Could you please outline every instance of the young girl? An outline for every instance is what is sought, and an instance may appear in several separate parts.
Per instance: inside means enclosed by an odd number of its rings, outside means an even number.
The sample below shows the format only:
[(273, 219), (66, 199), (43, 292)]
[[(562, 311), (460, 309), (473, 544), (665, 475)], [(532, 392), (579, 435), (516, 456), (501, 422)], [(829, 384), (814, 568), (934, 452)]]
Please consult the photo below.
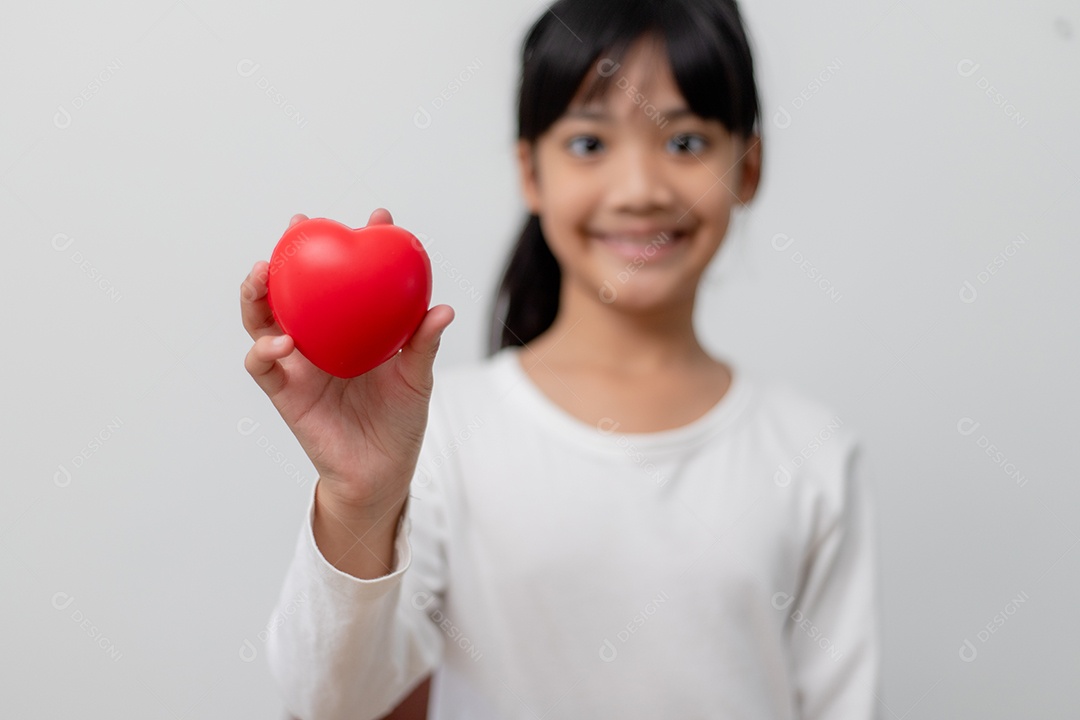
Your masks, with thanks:
[[(880, 648), (872, 504), (860, 471), (857, 436), (826, 406), (785, 385), (757, 380), (744, 366), (710, 356), (696, 336), (692, 317), (700, 280), (724, 239), (732, 212), (755, 196), (761, 165), (759, 107), (750, 48), (735, 0), (560, 0), (538, 19), (524, 42), (518, 144), (522, 188), (530, 214), (505, 271), (494, 314), (490, 356), (432, 373), (440, 335), (454, 317), (449, 305), (433, 307), (401, 354), (351, 381), (329, 376), (307, 362), (274, 322), (265, 301), (266, 262), (257, 263), (243, 285), (243, 322), (255, 341), (245, 366), (273, 402), (320, 472), (266, 641), (270, 667), (290, 712), (305, 720), (382, 718), (431, 678), (431, 717), (456, 719), (705, 718), (848, 720), (876, 717)], [(393, 221), (382, 208), (368, 222)]]

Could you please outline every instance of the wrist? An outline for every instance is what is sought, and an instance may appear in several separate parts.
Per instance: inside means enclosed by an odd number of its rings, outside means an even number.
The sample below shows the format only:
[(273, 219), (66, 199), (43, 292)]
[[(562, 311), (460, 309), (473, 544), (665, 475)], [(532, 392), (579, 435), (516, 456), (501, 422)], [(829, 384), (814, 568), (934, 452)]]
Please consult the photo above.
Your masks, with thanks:
[(362, 527), (364, 531), (384, 525), (400, 515), (408, 498), (409, 486), (406, 485), (400, 497), (381, 501), (361, 502), (345, 500), (335, 495), (332, 490), (328, 490), (322, 477), (317, 480), (315, 491), (315, 503), (319, 508), (350, 527)]
[[(395, 545), (401, 512), (396, 503), (388, 508), (373, 506), (357, 506), (339, 503), (329, 492), (321, 498), (317, 484), (313, 524), (313, 534), (316, 546), (325, 560), (341, 572), (360, 579), (369, 580), (383, 577), (391, 572), (397, 560)], [(406, 493), (401, 505), (403, 507), (408, 497)]]

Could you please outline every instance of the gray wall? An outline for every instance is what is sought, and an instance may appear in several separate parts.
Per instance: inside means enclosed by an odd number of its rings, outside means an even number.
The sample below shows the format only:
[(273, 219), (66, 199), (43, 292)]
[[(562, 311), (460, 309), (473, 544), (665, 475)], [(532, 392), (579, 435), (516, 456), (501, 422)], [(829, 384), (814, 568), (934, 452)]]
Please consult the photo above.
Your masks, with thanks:
[[(4, 637), (2, 715), (14, 717), (276, 717), (280, 710), (260, 637), (277, 596), (315, 474), (297, 442), (242, 366), (250, 341), (240, 323), (237, 287), (256, 259), (266, 259), (294, 212), (362, 225), (375, 207), (388, 207), (401, 226), (425, 235), (436, 266), (433, 301), (456, 309), (436, 367), (481, 357), (488, 305), (499, 267), (524, 214), (511, 157), (518, 44), (541, 4), (530, 1), (282, 4), (115, 1), (11, 4), (0, 21), (0, 218), (4, 254), (4, 433), (9, 480), (0, 485), (0, 619)], [(701, 297), (699, 329), (710, 347), (834, 404), (845, 423), (862, 429), (878, 505), (885, 650), (884, 717), (1076, 718), (1080, 589), (1077, 449), (1080, 180), (1080, 10), (1066, 0), (821, 2), (747, 2), (744, 7), (754, 38), (767, 119), (766, 176), (757, 200), (735, 223)], [(431, 124), (414, 122), (422, 106)]]

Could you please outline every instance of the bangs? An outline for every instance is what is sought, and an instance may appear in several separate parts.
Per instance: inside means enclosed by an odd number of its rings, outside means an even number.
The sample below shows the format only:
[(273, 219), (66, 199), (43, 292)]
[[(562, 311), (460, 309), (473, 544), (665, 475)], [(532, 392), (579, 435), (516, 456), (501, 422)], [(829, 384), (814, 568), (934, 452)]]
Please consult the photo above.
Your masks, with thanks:
[(644, 36), (663, 44), (676, 84), (691, 110), (702, 118), (719, 120), (732, 134), (746, 137), (756, 131), (759, 113), (751, 49), (734, 2), (695, 0), (658, 1), (634, 0), (561, 0), (553, 4), (526, 36), (522, 52), (523, 70), (519, 92), (518, 138), (535, 141), (566, 111), (580, 87), (585, 103), (605, 95), (618, 76), (618, 68), (631, 44)]

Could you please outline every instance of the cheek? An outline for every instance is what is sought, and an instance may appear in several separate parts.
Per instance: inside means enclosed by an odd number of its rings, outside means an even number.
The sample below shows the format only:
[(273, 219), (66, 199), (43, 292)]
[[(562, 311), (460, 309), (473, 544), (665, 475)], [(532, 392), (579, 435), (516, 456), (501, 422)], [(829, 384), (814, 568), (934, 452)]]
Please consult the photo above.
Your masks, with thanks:
[(595, 190), (589, 183), (582, 182), (581, 178), (568, 175), (564, 177), (551, 177), (552, 181), (549, 191), (548, 209), (554, 220), (560, 226), (570, 228), (584, 224), (596, 202), (593, 194)]
[(710, 222), (715, 222), (726, 217), (730, 210), (737, 202), (735, 191), (738, 178), (732, 173), (723, 174), (722, 170), (718, 173), (714, 167), (712, 172), (708, 173), (705, 177), (700, 178), (696, 187), (688, 190), (697, 202), (695, 208), (709, 218)]

